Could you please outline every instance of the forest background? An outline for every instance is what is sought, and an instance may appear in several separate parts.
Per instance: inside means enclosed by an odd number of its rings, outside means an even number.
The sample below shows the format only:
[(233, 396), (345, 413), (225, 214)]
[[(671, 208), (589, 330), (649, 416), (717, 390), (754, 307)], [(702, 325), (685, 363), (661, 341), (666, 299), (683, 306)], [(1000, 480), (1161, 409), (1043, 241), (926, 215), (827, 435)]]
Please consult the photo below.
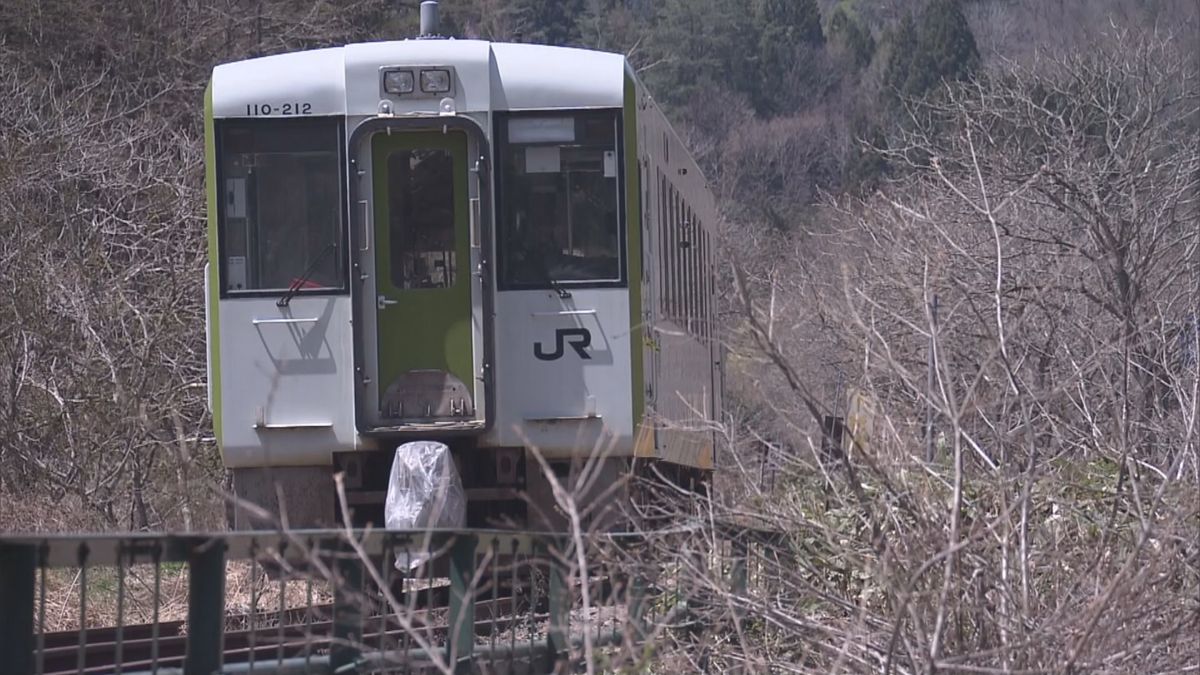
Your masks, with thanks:
[[(626, 53), (699, 159), (722, 208), (722, 305), (730, 411), (713, 425), (724, 436), (723, 481), (711, 507), (791, 533), (808, 563), (785, 573), (797, 600), (760, 616), (765, 625), (800, 632), (811, 649), (739, 635), (738, 662), (877, 665), (902, 653), (914, 668), (977, 664), (1110, 670), (1195, 667), (1200, 647), (1186, 637), (1200, 629), (1200, 453), (1197, 427), (1200, 163), (1200, 5), (1188, 0), (444, 0), (444, 27), (458, 36), (594, 47)], [(213, 65), (258, 55), (416, 34), (417, 0), (4, 0), (0, 6), (0, 528), (7, 530), (198, 530), (224, 527), (223, 472), (211, 435), (204, 383), (202, 95)], [(821, 430), (827, 416), (846, 419), (852, 441), (832, 449)]]

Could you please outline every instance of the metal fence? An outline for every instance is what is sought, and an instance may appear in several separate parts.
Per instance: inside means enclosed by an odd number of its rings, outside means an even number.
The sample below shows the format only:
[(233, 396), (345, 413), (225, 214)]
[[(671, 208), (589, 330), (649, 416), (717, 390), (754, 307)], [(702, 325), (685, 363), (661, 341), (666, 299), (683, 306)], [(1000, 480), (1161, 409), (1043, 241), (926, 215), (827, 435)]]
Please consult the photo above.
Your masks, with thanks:
[[(170, 535), (0, 537), (0, 669), (8, 673), (113, 672), (260, 673), (457, 672), (551, 673), (559, 664), (584, 658), (637, 661), (649, 627), (677, 618), (701, 587), (679, 565), (646, 566), (645, 546), (696, 535), (688, 532), (592, 536), (587, 541), (560, 535), (483, 531), (396, 532), (327, 530), (182, 536)], [(733, 554), (707, 564), (723, 565), (730, 584), (745, 586), (748, 577), (746, 541), (739, 539), (722, 547)]]

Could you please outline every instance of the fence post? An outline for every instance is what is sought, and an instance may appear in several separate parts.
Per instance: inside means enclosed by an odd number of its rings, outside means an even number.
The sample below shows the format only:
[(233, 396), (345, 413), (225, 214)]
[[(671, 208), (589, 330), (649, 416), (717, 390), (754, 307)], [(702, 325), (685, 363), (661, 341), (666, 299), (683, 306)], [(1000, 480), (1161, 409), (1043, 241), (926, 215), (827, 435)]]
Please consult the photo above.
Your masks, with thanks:
[(222, 539), (193, 540), (189, 556), (189, 575), (186, 653), (184, 671), (188, 673), (205, 674), (220, 672), (223, 665), (225, 558), (225, 543)]
[(337, 576), (334, 594), (334, 639), (330, 651), (330, 662), (334, 671), (340, 673), (356, 673), (361, 650), (364, 620), (363, 615), (363, 562), (348, 544), (331, 546), (336, 563)]
[(734, 612), (736, 618), (740, 620), (744, 617), (744, 610), (739, 603), (745, 598), (748, 588), (748, 547), (746, 541), (740, 536), (735, 535), (731, 542), (732, 550), (731, 589), (735, 597)]
[(21, 674), (33, 672), (34, 638), (35, 576), (37, 557), (36, 548), (31, 544), (0, 544), (0, 618), (0, 664), (4, 664), (6, 671)]
[[(631, 642), (629, 646), (640, 645), (648, 632), (646, 625), (647, 601), (646, 596), (648, 588), (647, 577), (642, 566), (639, 562), (627, 573), (626, 600), (627, 607), (626, 626), (627, 639)], [(645, 549), (639, 545), (645, 542), (635, 541), (623, 548), (626, 558), (639, 561), (645, 559), (641, 554)]]
[(628, 594), (628, 614), (627, 621), (631, 639), (634, 644), (639, 644), (645, 637), (647, 632), (645, 622), (647, 586), (644, 575), (640, 569), (635, 569), (629, 577)]
[(565, 540), (553, 539), (553, 548), (547, 549), (547, 558), (549, 566), (549, 613), (547, 631), (547, 638), (551, 661), (555, 663), (565, 660), (569, 653), (568, 647), (569, 617), (571, 606), (571, 597), (568, 585), (565, 564), (557, 559), (554, 554), (555, 550), (566, 556), (566, 547), (560, 546)]
[(470, 535), (456, 534), (450, 552), (450, 599), (447, 644), (447, 660), (454, 673), (472, 673), (474, 644), (474, 590), (471, 586), (475, 570), (475, 555), (477, 538)]

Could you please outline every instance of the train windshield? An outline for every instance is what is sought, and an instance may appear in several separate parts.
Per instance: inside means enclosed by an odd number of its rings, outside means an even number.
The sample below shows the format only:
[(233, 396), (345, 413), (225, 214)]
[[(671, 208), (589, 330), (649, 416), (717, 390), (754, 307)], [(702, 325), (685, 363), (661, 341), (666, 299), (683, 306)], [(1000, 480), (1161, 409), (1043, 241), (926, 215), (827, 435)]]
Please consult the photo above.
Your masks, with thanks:
[(227, 293), (272, 293), (340, 290), (344, 288), (342, 233), (342, 188), (339, 147), (340, 127), (335, 119), (271, 120), (232, 120), (219, 122), (220, 241), (223, 290)]
[(618, 285), (622, 282), (620, 196), (617, 112), (588, 112), (572, 114), (514, 114), (500, 118), (497, 130), (499, 174), (499, 268), (502, 288), (543, 288), (560, 284)]

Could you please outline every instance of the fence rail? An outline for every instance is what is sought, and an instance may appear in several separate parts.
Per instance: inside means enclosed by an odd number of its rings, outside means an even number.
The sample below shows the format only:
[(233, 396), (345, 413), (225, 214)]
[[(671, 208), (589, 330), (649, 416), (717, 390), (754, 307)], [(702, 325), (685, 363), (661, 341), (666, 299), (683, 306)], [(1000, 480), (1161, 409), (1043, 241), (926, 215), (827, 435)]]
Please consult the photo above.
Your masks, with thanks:
[[(0, 663), (8, 673), (114, 672), (259, 673), (473, 672), (485, 664), (488, 672), (551, 672), (559, 662), (605, 654), (638, 654), (651, 626), (688, 605), (699, 591), (679, 565), (646, 566), (645, 547), (697, 539), (697, 532), (685, 528), (648, 534), (608, 534), (579, 539), (561, 535), (496, 531), (436, 531), (420, 532), (328, 530), (177, 535), (0, 537)], [(733, 531), (711, 564), (723, 565), (733, 589), (755, 582), (753, 548), (768, 541), (760, 533)]]

